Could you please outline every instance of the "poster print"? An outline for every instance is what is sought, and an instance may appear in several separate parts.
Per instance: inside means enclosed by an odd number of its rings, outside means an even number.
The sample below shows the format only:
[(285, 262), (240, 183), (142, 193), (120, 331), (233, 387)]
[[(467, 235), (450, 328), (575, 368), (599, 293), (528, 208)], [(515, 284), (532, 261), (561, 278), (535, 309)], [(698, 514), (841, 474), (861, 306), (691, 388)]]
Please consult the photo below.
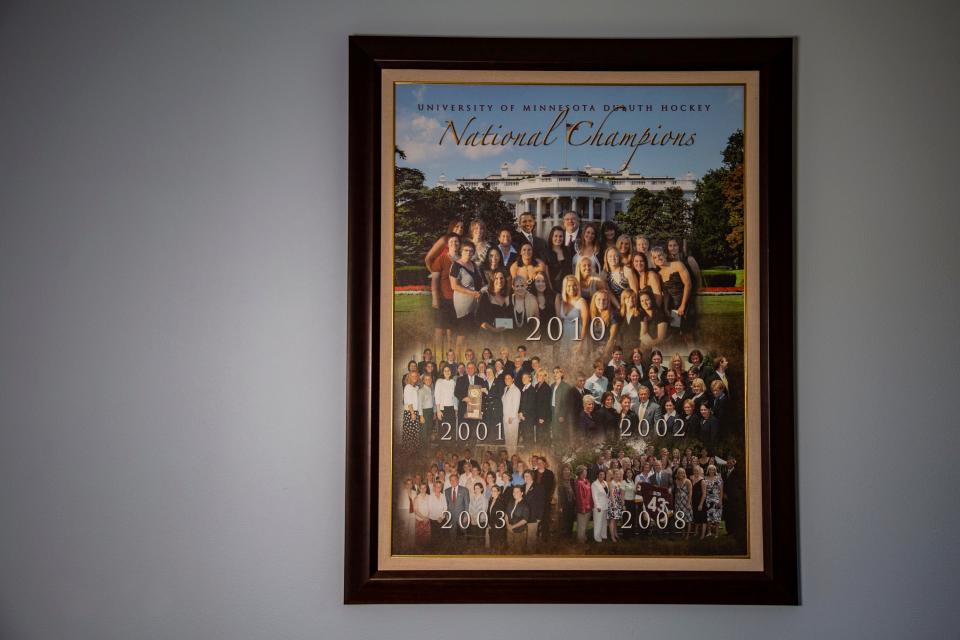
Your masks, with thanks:
[(379, 553), (380, 567), (403, 570), (508, 569), (755, 571), (762, 569), (763, 503), (758, 392), (750, 384), (759, 379), (757, 178), (758, 169), (756, 72), (606, 73), (385, 70), (382, 78), (381, 131), (382, 191), (381, 298)]

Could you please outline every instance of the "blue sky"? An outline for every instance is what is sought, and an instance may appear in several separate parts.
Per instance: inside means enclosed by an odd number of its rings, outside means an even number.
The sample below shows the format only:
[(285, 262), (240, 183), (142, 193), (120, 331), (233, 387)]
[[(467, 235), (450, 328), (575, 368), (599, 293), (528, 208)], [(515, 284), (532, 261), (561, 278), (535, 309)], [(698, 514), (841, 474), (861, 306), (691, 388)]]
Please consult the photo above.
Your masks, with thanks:
[[(457, 146), (448, 132), (442, 145), (437, 144), (451, 118), (460, 133), (471, 116), (477, 116), (470, 130), (484, 131), (488, 125), (502, 125), (501, 131), (546, 131), (557, 116), (557, 111), (523, 112), (523, 105), (581, 105), (581, 111), (570, 111), (567, 121), (592, 120), (597, 127), (607, 114), (603, 105), (652, 105), (652, 112), (637, 107), (632, 111), (613, 113), (602, 130), (641, 133), (645, 128), (696, 133), (695, 143), (686, 147), (640, 145), (630, 164), (630, 171), (649, 176), (679, 176), (691, 171), (698, 177), (721, 164), (721, 153), (730, 134), (743, 126), (743, 92), (741, 86), (652, 86), (446, 85), (402, 84), (396, 86), (396, 142), (407, 155), (407, 160), (397, 160), (399, 165), (420, 168), (432, 186), (443, 173), (449, 178), (482, 177), (497, 172), (505, 160), (513, 169), (562, 168), (562, 126), (557, 131), (557, 141), (547, 146)], [(567, 164), (569, 168), (580, 168), (587, 164), (617, 171), (631, 153), (632, 147), (567, 146)], [(492, 105), (493, 111), (425, 110), (426, 105)], [(699, 112), (661, 111), (661, 105), (704, 105)], [(585, 127), (574, 134), (585, 140), (591, 131)], [(583, 105), (593, 105), (594, 111), (584, 110)]]

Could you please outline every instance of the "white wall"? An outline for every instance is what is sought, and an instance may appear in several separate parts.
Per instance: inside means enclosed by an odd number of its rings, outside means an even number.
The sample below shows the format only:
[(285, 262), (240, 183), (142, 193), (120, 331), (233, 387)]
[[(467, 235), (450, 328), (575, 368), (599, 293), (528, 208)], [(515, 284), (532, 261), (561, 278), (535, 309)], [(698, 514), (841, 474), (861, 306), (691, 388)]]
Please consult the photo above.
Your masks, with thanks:
[[(955, 637), (960, 579), (956, 466), (960, 432), (954, 401), (960, 345), (956, 335), (957, 207), (953, 200), (960, 105), (956, 3), (731, 1), (370, 1), (338, 3), (208, 2), (5, 4), (0, 13), (0, 636), (5, 639), (213, 638), (480, 638), (524, 629), (539, 638), (612, 637)], [(345, 296), (347, 36), (351, 33), (544, 36), (798, 36), (797, 139), (797, 342), (802, 608), (620, 606), (345, 607), (341, 605), (343, 401), (344, 316), (335, 307)]]

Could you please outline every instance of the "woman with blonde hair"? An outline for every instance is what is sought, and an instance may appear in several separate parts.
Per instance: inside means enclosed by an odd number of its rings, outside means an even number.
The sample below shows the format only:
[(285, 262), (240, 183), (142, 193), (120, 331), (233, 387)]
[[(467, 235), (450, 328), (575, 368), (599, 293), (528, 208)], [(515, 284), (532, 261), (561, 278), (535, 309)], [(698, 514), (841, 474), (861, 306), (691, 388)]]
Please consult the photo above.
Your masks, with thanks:
[(706, 537), (719, 537), (719, 525), (722, 519), (723, 482), (718, 473), (715, 465), (709, 464), (706, 471), (706, 477), (704, 478), (705, 490), (706, 528), (707, 532)]
[(668, 371), (674, 371), (677, 378), (685, 379), (685, 372), (683, 363), (683, 359), (680, 353), (675, 353), (670, 360)]
[[(634, 250), (633, 255), (642, 254), (647, 261), (648, 259), (648, 253), (651, 245), (647, 236), (641, 234), (634, 237)], [(648, 260), (647, 267), (649, 268), (651, 265)]]
[[(594, 341), (602, 345), (604, 354), (608, 355), (612, 350), (619, 332), (620, 318), (609, 292), (604, 289), (593, 294), (590, 305), (590, 330), (588, 334)], [(601, 318), (601, 323), (595, 323), (595, 318)], [(603, 330), (595, 328), (602, 323)]]
[(621, 234), (616, 241), (616, 248), (620, 254), (622, 261), (629, 265), (632, 257), (632, 241), (630, 235), (626, 234)]
[(609, 538), (615, 543), (619, 541), (617, 531), (620, 521), (625, 510), (625, 503), (623, 481), (623, 472), (621, 468), (615, 468), (611, 470), (612, 478), (608, 485), (609, 490), (608, 497), (607, 520), (609, 531)]
[(707, 524), (706, 493), (706, 488), (704, 480), (702, 467), (698, 464), (694, 464), (692, 474), (690, 479), (691, 483), (691, 505), (693, 512), (693, 528), (688, 531), (695, 537), (699, 531), (701, 540), (705, 536)]
[(621, 293), (619, 307), (621, 319), (622, 333), (629, 337), (638, 335), (640, 330), (641, 312), (638, 305), (638, 300), (637, 293), (632, 289), (624, 289)]
[(691, 501), (692, 483), (687, 477), (686, 471), (682, 466), (678, 466), (675, 470), (674, 485), (674, 517), (679, 525), (680, 519), (684, 522), (684, 527), (677, 527), (681, 530), (686, 529), (686, 535), (689, 536), (693, 517), (693, 511), (691, 507)]
[(680, 322), (679, 328), (682, 336), (689, 337), (693, 329), (694, 305), (694, 292), (693, 281), (689, 270), (682, 261), (669, 259), (665, 250), (661, 247), (653, 247), (650, 254), (663, 282), (663, 286), (665, 294), (664, 308), (671, 316), (675, 313)]
[(594, 269), (592, 261), (586, 260), (577, 263), (574, 272), (574, 276), (578, 282), (582, 296), (587, 300), (591, 299), (595, 292), (606, 289), (606, 285), (603, 279), (597, 276), (598, 271)]
[(702, 378), (696, 377), (690, 384), (693, 394), (692, 399), (694, 403), (695, 411), (699, 413), (701, 404), (709, 400), (709, 398), (706, 393), (706, 386), (704, 381)]
[(630, 289), (636, 291), (638, 285), (636, 277), (628, 263), (622, 260), (619, 251), (615, 248), (608, 248), (604, 255), (604, 275), (608, 288), (613, 295), (615, 300), (619, 299), (621, 293), (625, 290)]
[(582, 340), (585, 336), (589, 319), (589, 308), (581, 293), (580, 284), (574, 275), (564, 276), (562, 283), (562, 291), (557, 293), (555, 307), (557, 316), (561, 317), (563, 341)]

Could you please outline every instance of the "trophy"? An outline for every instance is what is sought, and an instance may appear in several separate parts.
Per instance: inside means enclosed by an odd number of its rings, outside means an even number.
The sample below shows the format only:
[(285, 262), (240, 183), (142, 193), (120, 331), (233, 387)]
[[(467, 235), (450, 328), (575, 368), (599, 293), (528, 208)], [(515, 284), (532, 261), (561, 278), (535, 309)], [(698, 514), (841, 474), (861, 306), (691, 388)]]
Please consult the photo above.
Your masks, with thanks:
[(469, 385), (466, 401), (466, 406), (465, 419), (481, 419), (481, 412), (483, 396), (483, 387), (479, 385)]

